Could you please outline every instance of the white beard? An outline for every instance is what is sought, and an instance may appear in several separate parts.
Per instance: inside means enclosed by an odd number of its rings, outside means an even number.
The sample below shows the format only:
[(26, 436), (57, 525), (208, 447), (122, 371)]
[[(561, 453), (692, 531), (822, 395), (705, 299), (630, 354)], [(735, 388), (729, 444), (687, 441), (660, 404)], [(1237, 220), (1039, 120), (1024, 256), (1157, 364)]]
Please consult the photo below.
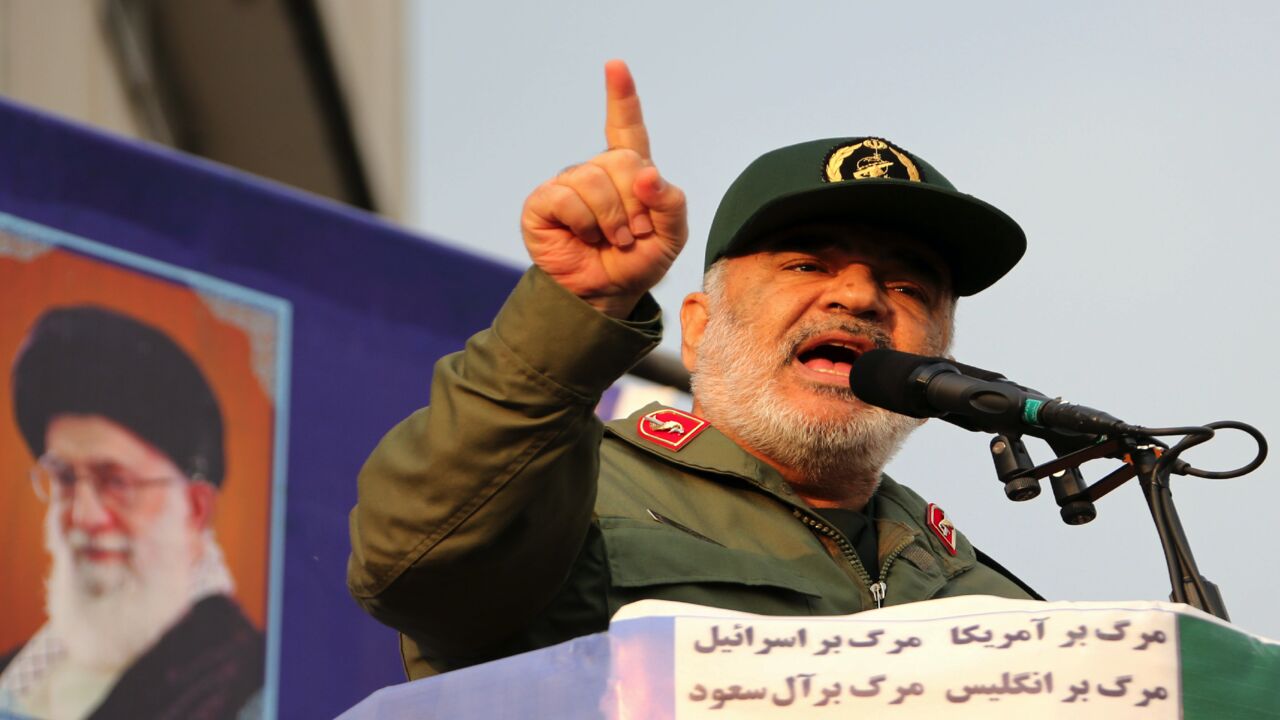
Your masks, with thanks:
[[(118, 535), (90, 539), (81, 531), (71, 531), (65, 537), (59, 527), (57, 509), (51, 508), (45, 520), (45, 542), (53, 560), (47, 587), (47, 610), (51, 631), (65, 645), (70, 660), (84, 666), (102, 670), (123, 669), (148, 648), (188, 609), (193, 568), (191, 536), (186, 526), (179, 493), (170, 494), (165, 508), (147, 530), (132, 540)], [(128, 550), (128, 561), (99, 564), (75, 559), (74, 548), (91, 543)]]
[[(793, 362), (795, 351), (806, 339), (837, 328), (874, 339), (880, 347), (890, 347), (890, 340), (879, 326), (849, 317), (794, 328), (780, 346), (765, 347), (756, 341), (748, 323), (741, 322), (713, 290), (709, 298), (712, 308), (699, 348), (696, 368), (690, 381), (702, 413), (715, 425), (732, 433), (739, 441), (782, 466), (798, 471), (806, 486), (832, 498), (849, 492), (851, 483), (864, 485), (854, 493), (869, 496), (878, 485), (880, 473), (908, 436), (922, 421), (859, 402), (848, 387), (812, 386), (811, 391), (845, 401), (845, 407), (819, 415), (793, 405), (773, 380)], [(931, 344), (940, 345), (941, 341), (931, 338)]]

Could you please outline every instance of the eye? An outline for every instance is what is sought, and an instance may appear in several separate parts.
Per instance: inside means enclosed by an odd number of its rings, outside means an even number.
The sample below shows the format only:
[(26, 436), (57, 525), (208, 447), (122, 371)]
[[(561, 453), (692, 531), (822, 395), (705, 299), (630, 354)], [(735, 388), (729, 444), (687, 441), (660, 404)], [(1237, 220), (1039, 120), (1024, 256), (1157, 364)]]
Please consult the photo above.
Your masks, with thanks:
[(825, 266), (818, 262), (813, 260), (803, 260), (792, 262), (784, 267), (790, 271), (805, 273), (825, 272)]
[(107, 492), (120, 492), (127, 488), (131, 483), (129, 479), (124, 474), (117, 470), (113, 469), (108, 469), (97, 474), (95, 480), (99, 490)]
[(896, 283), (887, 286), (889, 291), (895, 293), (905, 295), (921, 302), (927, 304), (929, 300), (929, 295), (924, 289), (914, 284), (902, 283)]

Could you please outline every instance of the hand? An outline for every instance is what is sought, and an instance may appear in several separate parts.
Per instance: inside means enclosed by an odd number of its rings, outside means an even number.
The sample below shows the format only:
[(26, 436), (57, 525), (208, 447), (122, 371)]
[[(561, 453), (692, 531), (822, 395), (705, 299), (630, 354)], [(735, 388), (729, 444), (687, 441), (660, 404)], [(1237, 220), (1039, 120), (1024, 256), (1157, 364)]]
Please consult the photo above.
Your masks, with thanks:
[(585, 163), (569, 168), (534, 190), (525, 201), (521, 222), (524, 241), (532, 261), (561, 285), (605, 313), (618, 318), (627, 318), (641, 297), (665, 275), (687, 240), (687, 216), (684, 192), (662, 179), (650, 158), (649, 143), (634, 82), (625, 62), (614, 60), (605, 65), (607, 100), (605, 135), (609, 149)]

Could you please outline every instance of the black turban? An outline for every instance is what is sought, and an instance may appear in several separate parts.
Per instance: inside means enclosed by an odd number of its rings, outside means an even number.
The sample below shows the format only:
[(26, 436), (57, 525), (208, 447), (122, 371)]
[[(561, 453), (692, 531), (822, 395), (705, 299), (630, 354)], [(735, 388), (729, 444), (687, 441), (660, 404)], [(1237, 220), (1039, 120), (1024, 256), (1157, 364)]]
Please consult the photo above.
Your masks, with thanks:
[(223, 425), (220, 409), (210, 386), (194, 361), (165, 334), (124, 314), (94, 306), (77, 306), (52, 309), (41, 316), (27, 337), (13, 367), (12, 384), (16, 419), (27, 444), (36, 458), (44, 455), (47, 426), (60, 414), (100, 415), (122, 425), (169, 457), (183, 473), (220, 486), (224, 478)]

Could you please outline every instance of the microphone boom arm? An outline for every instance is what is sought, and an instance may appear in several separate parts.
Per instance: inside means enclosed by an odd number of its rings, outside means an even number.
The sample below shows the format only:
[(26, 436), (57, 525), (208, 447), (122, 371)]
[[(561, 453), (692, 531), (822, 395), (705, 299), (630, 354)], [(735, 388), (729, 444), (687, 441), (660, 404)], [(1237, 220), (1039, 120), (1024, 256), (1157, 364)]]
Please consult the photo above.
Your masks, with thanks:
[[(1173, 502), (1169, 479), (1173, 473), (1219, 478), (1236, 477), (1256, 469), (1267, 456), (1267, 444), (1261, 433), (1244, 423), (1224, 421), (1201, 427), (1154, 428), (1127, 426), (1133, 430), (1122, 435), (1097, 437), (1092, 444), (1081, 447), (1079, 441), (1062, 442), (1060, 437), (1045, 438), (1060, 456), (1047, 463), (1033, 465), (1017, 434), (998, 435), (991, 445), (999, 480), (1006, 484), (1006, 494), (1013, 500), (1026, 500), (1039, 495), (1038, 481), (1047, 477), (1054, 481), (1069, 473), (1073, 474), (1081, 488), (1075, 493), (1054, 492), (1064, 520), (1070, 524), (1082, 524), (1094, 518), (1092, 504), (1136, 476), (1156, 526), (1170, 576), (1172, 601), (1185, 603), (1228, 621), (1229, 617), (1219, 588), (1200, 573)], [(1259, 451), (1253, 461), (1236, 470), (1221, 472), (1201, 471), (1178, 459), (1182, 451), (1213, 438), (1216, 428), (1240, 429), (1257, 440)], [(1123, 460), (1121, 466), (1092, 484), (1084, 484), (1077, 468), (1085, 462), (1108, 457)], [(1185, 435), (1172, 449), (1155, 439), (1155, 435)], [(1010, 469), (1007, 454), (1014, 444), (1018, 452), (1017, 468)]]

